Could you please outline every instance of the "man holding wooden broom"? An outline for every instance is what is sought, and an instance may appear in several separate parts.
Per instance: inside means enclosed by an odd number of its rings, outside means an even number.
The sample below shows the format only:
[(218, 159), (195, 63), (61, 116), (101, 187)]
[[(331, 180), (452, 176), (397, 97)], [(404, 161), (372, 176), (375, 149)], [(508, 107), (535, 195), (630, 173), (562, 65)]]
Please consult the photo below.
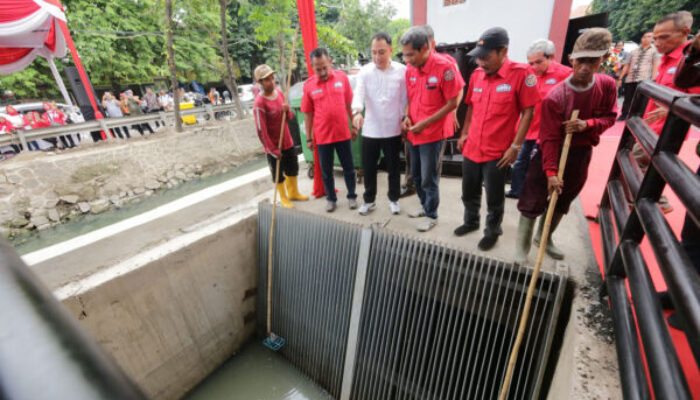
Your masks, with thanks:
[[(274, 79), (274, 70), (265, 64), (261, 64), (254, 71), (254, 77), (257, 83), (263, 88), (255, 98), (253, 111), (258, 135), (268, 159), (273, 179), (277, 185), (277, 189), (280, 196), (280, 202), (284, 207), (293, 208), (293, 204), (289, 200), (297, 200), (301, 201), (308, 200), (307, 196), (301, 195), (298, 189), (297, 180), (299, 168), (298, 161), (290, 131), (286, 121), (294, 118), (283, 94), (276, 86)], [(278, 178), (277, 166), (278, 158), (280, 171)], [(280, 132), (284, 133), (280, 139)], [(277, 146), (281, 143), (281, 147)]]
[[(586, 180), (593, 147), (600, 143), (600, 135), (616, 122), (616, 84), (613, 78), (597, 73), (610, 48), (613, 36), (605, 28), (591, 28), (579, 36), (569, 57), (573, 70), (573, 74), (549, 92), (542, 105), (538, 150), (530, 163), (517, 207), (521, 214), (518, 230), (515, 259), (516, 263), (525, 263), (530, 249), (535, 219), (546, 210), (549, 195), (556, 190), (558, 195), (546, 248), (547, 253), (555, 259), (562, 259), (564, 255), (552, 242), (551, 234), (568, 211), (571, 203), (578, 195)], [(567, 157), (561, 150), (566, 134), (572, 134), (571, 146), (562, 180), (558, 177), (560, 157)], [(535, 244), (541, 235), (543, 224), (541, 220)], [(572, 117), (574, 110), (578, 110), (578, 117)]]

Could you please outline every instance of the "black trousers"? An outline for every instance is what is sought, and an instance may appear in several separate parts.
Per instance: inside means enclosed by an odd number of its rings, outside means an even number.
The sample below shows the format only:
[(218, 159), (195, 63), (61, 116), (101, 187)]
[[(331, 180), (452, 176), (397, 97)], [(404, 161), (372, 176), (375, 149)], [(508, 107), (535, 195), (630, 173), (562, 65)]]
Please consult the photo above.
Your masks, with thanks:
[[(281, 151), (280, 170), (279, 183), (283, 183), (285, 180), (285, 176), (297, 176), (299, 171), (299, 166), (297, 156), (294, 147)], [(267, 153), (267, 158), (271, 171), (273, 183), (275, 180), (277, 158)]]
[(640, 82), (632, 82), (630, 83), (625, 83), (622, 85), (623, 95), (624, 97), (623, 104), (620, 116), (622, 118), (627, 118), (629, 113), (634, 94), (639, 83)]
[(401, 136), (387, 138), (378, 138), (362, 137), (362, 161), (364, 169), (364, 181), (365, 190), (363, 197), (365, 203), (372, 203), (376, 200), (377, 184), (377, 170), (381, 152), (383, 152), (388, 174), (388, 197), (390, 201), (394, 202), (398, 201), (400, 194), (400, 165), (399, 156), (402, 144)]
[(480, 223), (480, 211), (482, 191), (482, 182), (486, 193), (487, 208), (486, 227), (483, 233), (487, 236), (498, 236), (502, 234), (501, 224), (503, 219), (505, 198), (505, 183), (506, 169), (500, 169), (496, 166), (499, 160), (478, 163), (464, 157), (462, 165), (462, 199), (464, 207), (464, 225), (478, 227)]

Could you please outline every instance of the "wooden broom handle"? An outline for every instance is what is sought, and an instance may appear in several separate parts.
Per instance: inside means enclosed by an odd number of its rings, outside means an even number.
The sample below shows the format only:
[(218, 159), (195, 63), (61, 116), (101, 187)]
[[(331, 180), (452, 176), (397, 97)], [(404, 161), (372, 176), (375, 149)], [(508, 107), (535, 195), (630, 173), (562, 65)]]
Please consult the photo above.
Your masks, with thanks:
[[(276, 212), (277, 187), (279, 183), (281, 156), (282, 149), (286, 116), (284, 111), (280, 131), (278, 148), (280, 155), (277, 159), (275, 173), (275, 186), (273, 191), (272, 216), (269, 237), (268, 262), (267, 275), (267, 331), (268, 337), (271, 333), (271, 316), (272, 308), (271, 304), (272, 296), (272, 276), (274, 231)], [(289, 91), (291, 83), (291, 76), (293, 68), (293, 61), (295, 54), (295, 50), (299, 27), (297, 26), (293, 39), (291, 55), (288, 62), (289, 66), (288, 68), (287, 83), (285, 90), (285, 102), (289, 104)]]
[[(499, 400), (505, 400), (507, 393), (508, 393), (513, 371), (526, 328), (535, 287), (539, 274), (549, 236), (549, 233), (556, 203), (558, 199), (558, 193), (555, 189), (551, 194), (538, 251), (535, 267), (530, 280), (522, 315), (520, 320), (517, 334), (515, 342), (510, 354), (509, 361), (500, 393)], [(559, 165), (558, 178), (562, 181), (572, 138), (572, 134), (567, 132), (562, 149)], [(570, 121), (578, 120), (579, 110), (573, 110)]]

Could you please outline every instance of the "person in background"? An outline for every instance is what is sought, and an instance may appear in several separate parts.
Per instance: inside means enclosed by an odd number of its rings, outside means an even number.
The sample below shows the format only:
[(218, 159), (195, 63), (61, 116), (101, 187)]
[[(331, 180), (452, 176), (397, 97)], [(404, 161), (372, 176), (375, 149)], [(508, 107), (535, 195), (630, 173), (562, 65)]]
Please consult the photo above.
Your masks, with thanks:
[(172, 111), (173, 107), (173, 101), (170, 95), (168, 95), (166, 91), (162, 89), (161, 89), (159, 93), (158, 100), (159, 106), (165, 111)]
[[(537, 88), (540, 95), (540, 99), (544, 99), (549, 91), (571, 74), (571, 68), (554, 61), (555, 53), (555, 47), (552, 41), (545, 39), (539, 39), (532, 43), (527, 52), (527, 60), (537, 76)], [(541, 107), (541, 101), (535, 105), (533, 118), (515, 162), (512, 168), (510, 190), (504, 195), (509, 198), (518, 198), (522, 189), (529, 163), (537, 148), (536, 142), (539, 135)]]
[[(49, 122), (45, 121), (37, 111), (30, 111), (23, 116), (25, 120), (24, 127), (26, 130), (33, 129), (37, 129), (44, 128), (50, 126)], [(57, 142), (55, 138), (49, 139), (40, 139), (34, 140), (28, 143), (29, 150), (46, 150), (55, 147)]]
[(516, 160), (531, 123), (535, 105), (541, 100), (537, 86), (538, 78), (530, 65), (512, 62), (508, 57), (509, 36), (504, 28), (495, 27), (485, 31), (481, 36), (476, 47), (468, 54), (476, 57), (480, 66), (471, 75), (465, 103), (469, 106), (458, 143), (458, 147), (464, 156), (462, 166), (462, 199), (464, 207), (464, 223), (453, 231), (458, 237), (479, 229), (482, 185), (485, 189), (487, 208), (486, 226), (477, 247), (483, 251), (492, 249), (502, 232), (501, 224), (503, 219), (505, 202), (505, 180), (506, 168)]
[(357, 209), (356, 174), (351, 149), (351, 141), (357, 138), (357, 130), (350, 130), (348, 120), (353, 118), (351, 106), (353, 94), (347, 75), (343, 72), (332, 68), (332, 61), (325, 48), (317, 48), (310, 53), (309, 58), (315, 74), (304, 82), (301, 111), (305, 113), (305, 123), (307, 146), (310, 150), (317, 146), (327, 202), (326, 207), (326, 212), (333, 212), (336, 208), (337, 199), (333, 175), (334, 153), (338, 156), (342, 167), (347, 191), (348, 206), (352, 210)]
[(440, 153), (442, 149), (446, 121), (457, 106), (457, 100), (463, 87), (457, 77), (458, 72), (452, 62), (431, 52), (428, 35), (424, 27), (411, 27), (403, 35), (400, 41), (407, 66), (406, 75), (407, 99), (406, 115), (401, 123), (410, 143), (411, 173), (422, 207), (408, 213), (409, 218), (421, 218), (415, 228), (420, 232), (427, 232), (437, 225), (438, 218), (439, 196), (439, 175)]
[(218, 91), (217, 91), (215, 87), (211, 87), (209, 93), (208, 92), (208, 97), (212, 105), (219, 105), (221, 102), (221, 97)]
[[(153, 113), (161, 111), (162, 109), (158, 101), (158, 99), (155, 93), (154, 94), (150, 87), (146, 89), (146, 93), (143, 97), (143, 102), (142, 102), (145, 106), (145, 113)], [(160, 120), (155, 121), (156, 128), (160, 126)]]
[[(54, 108), (52, 104), (48, 102), (44, 102), (42, 105), (45, 111), (41, 118), (50, 126), (61, 126), (66, 124), (66, 118), (65, 114), (56, 107)], [(72, 137), (69, 135), (60, 135), (59, 139), (63, 148), (69, 148), (76, 147)]]
[[(401, 130), (401, 121), (405, 115), (406, 95), (405, 66), (391, 60), (393, 50), (391, 37), (385, 31), (374, 35), (371, 41), (372, 62), (363, 66), (357, 75), (356, 86), (352, 104), (353, 114), (353, 125), (358, 131), (362, 128), (362, 163), (364, 167), (364, 202), (358, 212), (365, 216), (376, 208), (377, 168), (381, 153), (383, 153), (388, 174), (388, 188), (389, 208), (392, 214), (399, 214), (400, 208), (398, 201), (400, 194), (400, 162), (399, 155), (402, 145)], [(364, 109), (366, 115), (361, 115)]]
[[(125, 92), (125, 96), (130, 112), (130, 116), (138, 116), (143, 115), (142, 102), (138, 96), (134, 95), (133, 91), (129, 89)], [(132, 125), (132, 128), (137, 129), (142, 136), (144, 135), (144, 130), (148, 130), (152, 135), (154, 132), (149, 123), (141, 123)]]
[[(0, 115), (0, 136), (12, 134), (14, 131), (14, 127), (10, 121), (3, 115)], [(0, 147), (0, 159), (3, 159), (20, 152), (20, 147), (14, 144), (9, 145)]]
[[(274, 78), (274, 70), (265, 64), (255, 67), (254, 74), (255, 80), (264, 88), (256, 97), (254, 101), (253, 112), (258, 135), (268, 159), (272, 175), (272, 180), (278, 184), (277, 189), (280, 195), (280, 203), (289, 209), (295, 206), (290, 200), (307, 201), (309, 196), (304, 196), (299, 192), (297, 178), (299, 170), (298, 160), (287, 121), (293, 120), (293, 114), (282, 92), (276, 86)], [(280, 134), (283, 123), (284, 125), (282, 148), (279, 148)], [(277, 180), (277, 165), (278, 159), (280, 168), (279, 175), (279, 180)]]
[(660, 58), (659, 54), (654, 46), (652, 46), (653, 32), (647, 32), (641, 37), (641, 46), (632, 51), (623, 67), (620, 78), (617, 81), (618, 86), (622, 86), (622, 91), (624, 98), (622, 109), (618, 121), (624, 120), (627, 118), (631, 104), (636, 88), (641, 81), (655, 78), (657, 74)]
[[(102, 99), (102, 106), (105, 111), (108, 118), (119, 118), (123, 117), (123, 113), (121, 103), (122, 102), (118, 102), (110, 92), (104, 92)], [(120, 139), (130, 138), (130, 135), (127, 126), (117, 127), (111, 128), (112, 132), (112, 137), (115, 133)], [(102, 139), (97, 137), (93, 133), (93, 140), (97, 141)], [(122, 92), (121, 96), (124, 98), (125, 96)], [(124, 129), (124, 133), (122, 135), (122, 129)]]
[[(538, 149), (528, 168), (524, 187), (518, 202), (518, 209), (521, 213), (516, 244), (515, 263), (525, 264), (530, 249), (535, 219), (546, 211), (549, 195), (556, 190), (559, 195), (551, 222), (550, 235), (545, 250), (553, 259), (563, 259), (565, 254), (553, 244), (552, 236), (564, 215), (568, 213), (571, 202), (578, 196), (586, 181), (593, 147), (599, 144), (601, 134), (615, 123), (617, 112), (617, 93), (615, 80), (607, 75), (597, 73), (610, 48), (612, 36), (608, 30), (603, 28), (590, 28), (578, 37), (569, 58), (574, 71), (564, 82), (551, 90), (542, 102)], [(573, 135), (562, 181), (558, 178), (559, 166), (563, 143), (567, 134)], [(534, 243), (538, 246), (544, 223), (544, 215), (540, 220), (538, 232)], [(574, 109), (579, 111), (577, 119), (571, 120)]]

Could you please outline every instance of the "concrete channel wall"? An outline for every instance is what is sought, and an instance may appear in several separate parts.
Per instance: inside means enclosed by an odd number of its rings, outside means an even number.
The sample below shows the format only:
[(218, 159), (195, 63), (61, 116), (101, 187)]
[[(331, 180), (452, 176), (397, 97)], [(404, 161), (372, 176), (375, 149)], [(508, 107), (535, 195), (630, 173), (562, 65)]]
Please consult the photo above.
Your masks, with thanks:
[(257, 259), (256, 249), (257, 217), (249, 212), (242, 220), (240, 214), (204, 227), (174, 249), (166, 249), (151, 261), (144, 257), (134, 261), (130, 271), (93, 287), (62, 299), (63, 303), (95, 339), (117, 362), (134, 381), (153, 399), (179, 399), (235, 353), (254, 334), (255, 320), (254, 315)]
[(87, 213), (97, 214), (151, 196), (161, 190), (175, 187), (183, 182), (227, 171), (247, 160), (262, 154), (262, 148), (257, 137), (253, 120), (249, 118), (241, 121), (213, 123), (205, 126), (188, 127), (182, 134), (165, 128), (151, 135), (123, 140), (114, 140), (92, 144), (82, 144), (78, 148), (55, 152), (26, 152), (0, 164), (0, 235), (7, 237), (22, 236), (33, 230), (42, 230)]

